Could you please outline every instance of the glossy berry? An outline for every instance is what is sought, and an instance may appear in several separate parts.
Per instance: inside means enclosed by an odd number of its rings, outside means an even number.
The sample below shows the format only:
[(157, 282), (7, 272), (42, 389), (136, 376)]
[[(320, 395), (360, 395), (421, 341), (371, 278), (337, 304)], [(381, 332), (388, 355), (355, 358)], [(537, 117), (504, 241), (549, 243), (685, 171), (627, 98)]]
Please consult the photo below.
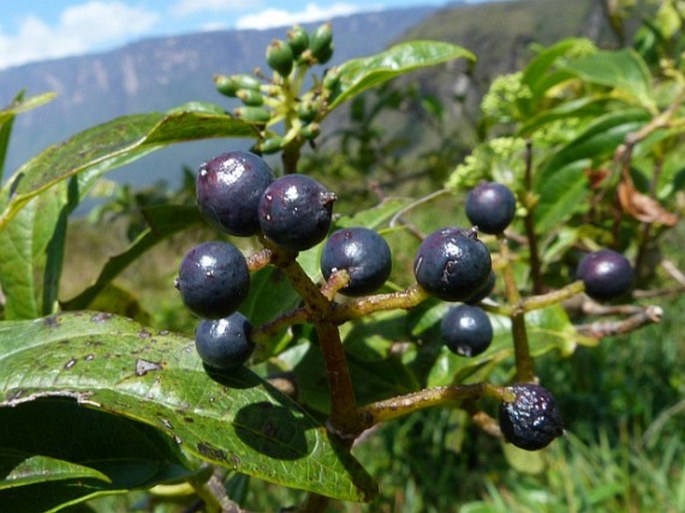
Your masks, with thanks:
[(258, 209), (260, 226), (264, 234), (275, 243), (287, 249), (294, 251), (300, 251), (308, 249), (324, 239), (330, 227), (333, 204), (336, 198), (335, 194), (328, 191), (317, 181), (305, 175), (297, 174), (290, 174), (278, 178), (267, 187), (261, 198)]
[(491, 270), (490, 274), (487, 280), (484, 285), (479, 288), (473, 295), (464, 300), (465, 303), (470, 304), (475, 304), (480, 302), (486, 298), (491, 294), (494, 289), (496, 278), (495, 272)]
[(203, 318), (216, 319), (228, 316), (235, 311), (247, 296), (249, 289), (250, 277), (246, 261), (242, 253), (234, 245), (224, 242), (214, 241), (200, 244), (191, 249), (184, 257), (181, 263), (176, 285), (180, 292), (184, 303), (189, 310)]
[(417, 252), (414, 262), (414, 273), (418, 284), (428, 293), (438, 298), (448, 301), (463, 301), (471, 297), (484, 286), (489, 278), (491, 270), (491, 258), (487, 247), (477, 239), (475, 231), (456, 228), (443, 228), (432, 233), (422, 242)]
[(326, 280), (335, 272), (339, 270), (346, 270), (350, 276), (350, 283), (339, 292), (352, 296), (368, 294), (375, 291), (386, 281), (390, 274), (392, 265), (390, 248), (384, 239), (375, 231), (364, 227), (354, 227), (337, 230), (329, 237), (323, 249), (320, 264), (323, 276)]
[(464, 305), (449, 308), (441, 323), (441, 331), (443, 340), (450, 351), (461, 356), (472, 357), (483, 353), (491, 344), (493, 337), (493, 328), (489, 317), (484, 310), (476, 306)]
[(208, 366), (219, 369), (230, 370), (238, 367), (245, 363), (251, 355), (255, 346), (251, 339), (252, 326), (246, 317), (236, 312), (224, 318), (209, 320), (202, 320), (197, 327), (195, 335), (195, 343), (196, 349), (203, 362)]
[(502, 184), (494, 182), (482, 182), (468, 193), (466, 201), (466, 214), (471, 223), (478, 227), (479, 231), (490, 234), (498, 234), (503, 232), (513, 219), (515, 213), (516, 201), (515, 197), (509, 188)]
[(585, 292), (591, 297), (601, 301), (613, 299), (623, 295), (630, 290), (633, 279), (633, 270), (629, 261), (621, 254), (612, 250), (604, 249), (586, 254), (581, 260), (576, 271), (576, 278), (582, 280), (585, 286)]
[(233, 235), (248, 236), (256, 234), (260, 229), (257, 213), (258, 205), (263, 192), (274, 179), (272, 171), (265, 161), (255, 154), (243, 151), (234, 151), (221, 154), (200, 166), (196, 180), (196, 198), (199, 209), (208, 222), (219, 229)]
[(501, 430), (506, 440), (516, 446), (526, 450), (538, 450), (544, 448), (556, 438), (563, 434), (563, 424), (554, 398), (548, 390), (536, 384), (527, 383), (511, 385), (508, 389), (516, 395), (514, 402), (502, 402), (499, 407), (499, 422)]

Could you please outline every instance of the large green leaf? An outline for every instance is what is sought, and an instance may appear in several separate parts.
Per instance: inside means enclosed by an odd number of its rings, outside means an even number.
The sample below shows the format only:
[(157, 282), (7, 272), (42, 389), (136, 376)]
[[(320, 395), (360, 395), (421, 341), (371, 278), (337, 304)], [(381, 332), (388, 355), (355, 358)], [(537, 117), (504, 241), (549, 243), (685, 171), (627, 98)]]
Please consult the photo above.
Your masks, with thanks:
[(99, 495), (127, 491), (133, 488), (149, 487), (161, 483), (191, 478), (198, 473), (186, 459), (176, 443), (154, 427), (119, 416), (80, 406), (75, 400), (62, 398), (43, 398), (18, 404), (12, 408), (0, 408), (0, 501), (4, 510), (16, 513), (39, 513), (55, 510)]
[(24, 402), (47, 396), (67, 396), (105, 412), (118, 414), (153, 426), (173, 439), (185, 451), (201, 459), (276, 483), (345, 500), (361, 501), (369, 499), (376, 491), (374, 481), (337, 441), (329, 438), (327, 431), (295, 404), (244, 367), (228, 374), (204, 368), (194, 349), (192, 340), (163, 331), (152, 331), (130, 320), (102, 313), (77, 312), (57, 315), (33, 321), (7, 321), (0, 324), (0, 406), (15, 406)]
[(228, 115), (219, 113), (208, 106), (194, 104), (187, 107), (194, 110), (175, 110), (169, 113), (154, 113), (124, 116), (86, 130), (59, 144), (51, 146), (21, 167), (3, 188), (1, 193), (3, 212), (0, 216), (0, 230), (4, 227), (30, 199), (51, 186), (74, 175), (87, 173), (90, 180), (106, 172), (135, 160), (148, 153), (174, 143), (217, 137), (250, 137), (255, 135), (254, 127)]
[(585, 81), (614, 88), (616, 92), (626, 97), (631, 98), (640, 105), (647, 108), (654, 108), (654, 102), (650, 95), (650, 88), (652, 78), (648, 67), (640, 55), (632, 49), (624, 49), (616, 51), (603, 51), (581, 57), (566, 64), (564, 68)]
[(469, 51), (459, 46), (437, 41), (413, 41), (398, 44), (381, 53), (366, 57), (349, 60), (339, 66), (339, 87), (330, 105), (331, 109), (364, 91), (381, 84), (395, 77), (423, 67), (433, 66), (453, 59), (464, 58), (475, 61), (475, 56)]

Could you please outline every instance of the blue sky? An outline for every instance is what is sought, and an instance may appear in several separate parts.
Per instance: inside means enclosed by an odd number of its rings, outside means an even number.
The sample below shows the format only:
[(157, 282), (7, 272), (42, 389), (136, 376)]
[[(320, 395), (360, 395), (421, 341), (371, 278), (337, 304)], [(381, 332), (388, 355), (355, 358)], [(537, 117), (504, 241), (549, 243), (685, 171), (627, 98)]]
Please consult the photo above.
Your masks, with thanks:
[[(0, 3), (0, 69), (33, 61), (107, 50), (146, 37), (231, 28), (267, 28), (328, 19), (334, 16), (393, 7), (404, 7), (420, 5), (444, 5), (447, 0), (311, 0), (293, 1), (259, 0), (37, 0), (28, 1), (5, 0)], [(484, 0), (471, 0), (475, 3)]]

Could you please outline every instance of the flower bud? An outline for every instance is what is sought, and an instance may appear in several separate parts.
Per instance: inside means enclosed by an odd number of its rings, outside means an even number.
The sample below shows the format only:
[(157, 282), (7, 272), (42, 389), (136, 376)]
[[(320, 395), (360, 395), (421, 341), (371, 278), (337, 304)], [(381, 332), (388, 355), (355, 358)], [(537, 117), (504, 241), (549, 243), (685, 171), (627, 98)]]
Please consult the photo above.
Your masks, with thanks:
[(249, 123), (264, 124), (268, 122), (271, 118), (271, 114), (269, 110), (263, 107), (255, 106), (244, 106), (236, 108), (233, 112), (235, 116)]
[(252, 106), (260, 106), (264, 103), (264, 99), (262, 95), (259, 91), (248, 89), (239, 89), (235, 94), (245, 105)]
[(331, 52), (332, 44), (332, 26), (330, 22), (328, 22), (321, 25), (314, 31), (309, 39), (309, 48), (313, 56), (320, 62), (319, 55), (324, 55)]
[(309, 43), (309, 38), (307, 33), (300, 25), (294, 25), (291, 29), (287, 31), (287, 42), (291, 49), (294, 57), (298, 57), (308, 47)]
[(293, 52), (290, 46), (281, 40), (275, 40), (267, 47), (266, 56), (267, 64), (275, 71), (284, 77), (288, 76), (292, 70), (294, 58)]

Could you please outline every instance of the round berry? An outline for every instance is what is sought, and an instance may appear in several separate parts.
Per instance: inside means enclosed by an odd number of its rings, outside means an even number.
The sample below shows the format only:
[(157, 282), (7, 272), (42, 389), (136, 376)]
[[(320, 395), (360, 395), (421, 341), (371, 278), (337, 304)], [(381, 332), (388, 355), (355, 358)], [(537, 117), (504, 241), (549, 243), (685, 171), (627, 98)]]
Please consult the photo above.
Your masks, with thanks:
[(257, 212), (259, 201), (265, 189), (274, 179), (272, 171), (265, 161), (257, 155), (244, 151), (223, 153), (201, 165), (196, 178), (196, 199), (199, 210), (210, 224), (227, 233), (239, 236), (248, 236), (256, 234), (260, 230)]
[(469, 220), (481, 231), (488, 234), (501, 234), (514, 218), (516, 203), (515, 197), (509, 188), (502, 184), (494, 182), (482, 182), (468, 193), (466, 201), (466, 214)]
[(548, 390), (536, 384), (526, 383), (512, 385), (507, 389), (517, 395), (513, 402), (502, 402), (499, 407), (499, 422), (501, 430), (506, 440), (516, 446), (526, 450), (536, 450), (544, 448), (556, 438), (563, 434), (563, 424), (554, 398)]
[(224, 242), (214, 241), (200, 244), (191, 249), (184, 257), (181, 263), (176, 285), (180, 292), (184, 303), (191, 311), (201, 317), (215, 319), (225, 317), (233, 313), (247, 296), (249, 289), (250, 278), (246, 260), (241, 252), (234, 245)]
[(196, 349), (203, 362), (208, 366), (220, 369), (230, 370), (238, 367), (245, 363), (251, 355), (255, 346), (251, 339), (252, 326), (246, 317), (236, 312), (224, 318), (208, 320), (202, 320), (197, 327), (195, 335), (195, 343)]
[(581, 260), (576, 271), (576, 278), (582, 280), (585, 286), (585, 291), (590, 297), (601, 301), (613, 299), (623, 295), (630, 290), (633, 279), (633, 270), (629, 261), (621, 254), (612, 250), (604, 249), (586, 254)]
[(444, 228), (434, 232), (424, 239), (417, 252), (414, 262), (414, 273), (418, 284), (428, 293), (438, 298), (448, 301), (463, 301), (471, 297), (487, 283), (491, 270), (491, 257), (487, 248), (477, 237), (475, 231), (456, 228)]
[(441, 331), (443, 339), (449, 350), (458, 355), (469, 357), (476, 356), (484, 352), (491, 344), (493, 337), (493, 328), (489, 317), (484, 310), (477, 306), (459, 305), (449, 309), (441, 323)]
[(491, 294), (494, 289), (496, 278), (495, 272), (491, 270), (488, 279), (483, 286), (478, 289), (473, 295), (463, 301), (466, 303), (469, 304), (475, 304), (480, 302), (486, 298)]
[(364, 227), (352, 227), (338, 230), (331, 234), (323, 248), (320, 265), (323, 276), (326, 280), (336, 271), (345, 270), (349, 273), (350, 283), (339, 291), (344, 294), (351, 296), (368, 294), (378, 289), (386, 281), (390, 274), (392, 265), (390, 248), (384, 239), (375, 231)]
[(276, 179), (266, 188), (259, 202), (259, 223), (264, 234), (275, 243), (287, 249), (298, 251), (309, 249), (324, 239), (329, 229), (331, 221), (333, 204), (336, 199), (336, 195), (328, 191), (317, 181), (305, 175), (297, 174), (289, 174)]

